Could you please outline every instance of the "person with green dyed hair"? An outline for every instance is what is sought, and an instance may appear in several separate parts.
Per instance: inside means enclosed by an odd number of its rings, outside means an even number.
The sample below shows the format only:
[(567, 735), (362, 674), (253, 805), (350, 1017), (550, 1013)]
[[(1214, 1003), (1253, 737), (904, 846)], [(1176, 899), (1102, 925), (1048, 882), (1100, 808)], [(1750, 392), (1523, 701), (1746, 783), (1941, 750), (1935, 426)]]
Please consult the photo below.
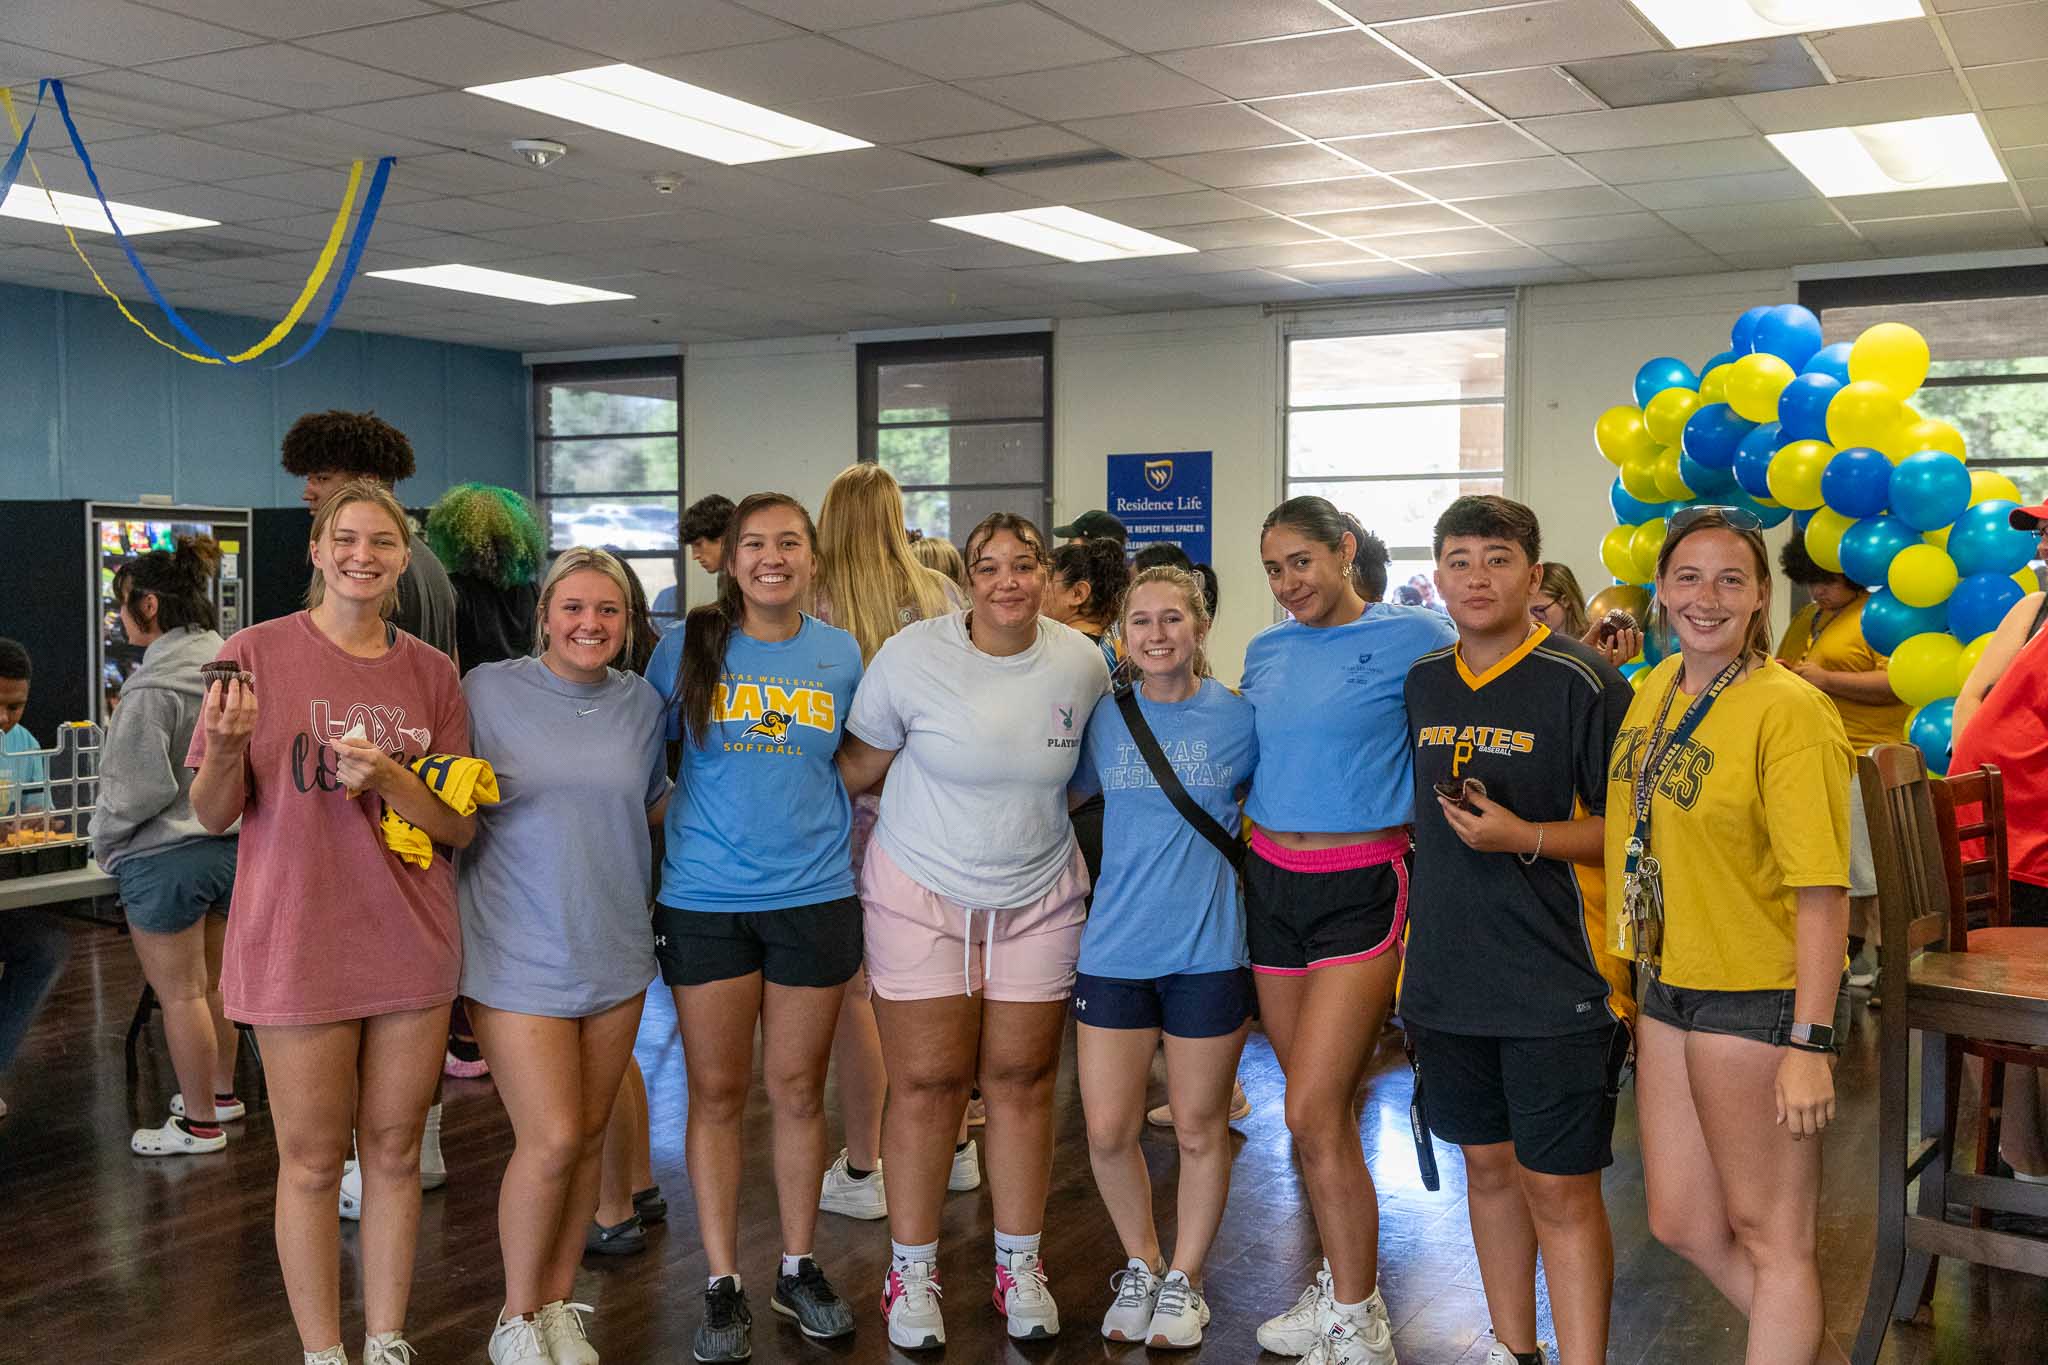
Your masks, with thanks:
[(448, 570), (457, 598), (458, 668), (465, 674), (478, 665), (532, 654), (536, 636), (537, 584), (546, 563), (547, 541), (531, 503), (512, 489), (469, 481), (450, 488), (429, 511), (425, 526), (426, 540)]

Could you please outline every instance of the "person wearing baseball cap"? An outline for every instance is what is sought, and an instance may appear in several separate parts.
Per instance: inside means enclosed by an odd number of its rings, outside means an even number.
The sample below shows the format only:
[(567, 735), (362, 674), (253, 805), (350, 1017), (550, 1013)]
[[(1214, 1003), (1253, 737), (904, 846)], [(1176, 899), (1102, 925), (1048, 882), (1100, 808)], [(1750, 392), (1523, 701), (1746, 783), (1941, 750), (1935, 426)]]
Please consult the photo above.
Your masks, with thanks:
[[(2008, 611), (1957, 696), (1952, 731), (1959, 737), (1981, 704), (2024, 647), (2048, 624), (2048, 594), (2038, 591), (2028, 593)], [(2008, 516), (2012, 528), (2048, 538), (2048, 503), (2015, 508)], [(2036, 559), (2043, 558), (2048, 542), (2037, 550)]]
[(1089, 539), (1110, 539), (1121, 545), (1127, 543), (1127, 531), (1121, 520), (1106, 510), (1092, 509), (1077, 516), (1071, 523), (1053, 528), (1053, 535), (1072, 544)]

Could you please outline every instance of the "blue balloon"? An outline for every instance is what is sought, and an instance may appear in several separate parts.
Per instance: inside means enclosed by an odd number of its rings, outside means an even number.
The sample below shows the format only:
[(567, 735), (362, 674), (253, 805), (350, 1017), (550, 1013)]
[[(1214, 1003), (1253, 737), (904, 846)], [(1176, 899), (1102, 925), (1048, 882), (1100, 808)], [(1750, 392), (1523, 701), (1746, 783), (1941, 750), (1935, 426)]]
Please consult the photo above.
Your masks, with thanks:
[(1681, 436), (1681, 450), (1701, 465), (1720, 470), (1732, 469), (1738, 445), (1758, 425), (1736, 415), (1727, 403), (1712, 403), (1699, 408), (1688, 418)]
[(1829, 403), (1843, 385), (1827, 375), (1807, 373), (1795, 377), (1780, 394), (1778, 416), (1782, 431), (1793, 439), (1827, 440), (1826, 414)]
[(1738, 353), (1732, 350), (1726, 350), (1710, 358), (1698, 371), (1702, 378), (1708, 373), (1722, 364), (1732, 363), (1740, 357)]
[(1962, 578), (1948, 600), (1950, 632), (1965, 643), (1996, 629), (2010, 610), (2026, 593), (2009, 574), (1979, 573)]
[(1618, 524), (1639, 525), (1648, 520), (1661, 519), (1666, 515), (1665, 504), (1644, 502), (1630, 495), (1617, 477), (1610, 488), (1610, 505)]
[(1911, 716), (1907, 739), (1921, 750), (1931, 774), (1946, 776), (1952, 758), (1954, 697), (1937, 699), (1917, 709)]
[(1791, 514), (1791, 510), (1781, 504), (1766, 504), (1751, 496), (1739, 486), (1728, 491), (1721, 499), (1725, 505), (1745, 510), (1756, 516), (1765, 530), (1773, 528), (1785, 521)]
[(1968, 507), (1971, 490), (1970, 473), (1962, 460), (1944, 451), (1928, 450), (1908, 457), (1895, 468), (1890, 477), (1889, 499), (1894, 515), (1914, 529), (1924, 532), (1936, 530), (1956, 520)]
[(1718, 468), (1703, 464), (1687, 454), (1681, 453), (1680, 462), (1681, 477), (1698, 499), (1713, 500), (1736, 490), (1735, 478), (1731, 468)]
[(1892, 595), (1887, 587), (1873, 592), (1866, 601), (1861, 620), (1862, 631), (1867, 644), (1879, 654), (1890, 655), (1906, 640), (1917, 634), (1946, 631), (1948, 615), (1946, 602), (1925, 608), (1909, 607)]
[(2024, 567), (2030, 560), (2037, 542), (2036, 534), (2011, 528), (2008, 518), (2017, 505), (2010, 500), (1994, 499), (1967, 508), (1954, 522), (1947, 544), (1948, 553), (1955, 562), (1958, 573), (1964, 576), (1988, 573), (2011, 574)]
[(1785, 360), (1798, 372), (1822, 347), (1822, 329), (1818, 318), (1812, 311), (1798, 304), (1782, 304), (1772, 309), (1757, 323), (1752, 350), (1776, 355)]
[(1738, 483), (1744, 491), (1757, 498), (1768, 498), (1770, 494), (1766, 475), (1771, 458), (1777, 448), (1778, 422), (1761, 424), (1742, 438), (1738, 445), (1733, 468)]
[(1731, 347), (1738, 357), (1754, 351), (1757, 329), (1762, 320), (1772, 310), (1770, 305), (1758, 305), (1745, 310), (1736, 321), (1730, 333)]
[[(1842, 571), (1852, 583), (1859, 583), (1868, 588), (1884, 587), (1885, 572), (1891, 568), (1893, 558), (1909, 545), (1923, 544), (1919, 533), (1896, 517), (1866, 517), (1842, 533)], [(1891, 650), (1879, 650), (1879, 654), (1889, 654)]]
[(1802, 373), (1826, 375), (1845, 385), (1850, 382), (1848, 364), (1852, 342), (1838, 342), (1822, 347), (1802, 368)]
[(1699, 379), (1683, 361), (1670, 357), (1661, 357), (1647, 362), (1638, 370), (1634, 383), (1634, 393), (1638, 406), (1646, 406), (1656, 394), (1668, 388), (1676, 387), (1697, 390)]
[(1888, 458), (1879, 451), (1864, 446), (1838, 451), (1829, 461), (1822, 475), (1821, 489), (1825, 505), (1846, 517), (1857, 518), (1872, 517), (1884, 511), (1888, 505), (1893, 466)]

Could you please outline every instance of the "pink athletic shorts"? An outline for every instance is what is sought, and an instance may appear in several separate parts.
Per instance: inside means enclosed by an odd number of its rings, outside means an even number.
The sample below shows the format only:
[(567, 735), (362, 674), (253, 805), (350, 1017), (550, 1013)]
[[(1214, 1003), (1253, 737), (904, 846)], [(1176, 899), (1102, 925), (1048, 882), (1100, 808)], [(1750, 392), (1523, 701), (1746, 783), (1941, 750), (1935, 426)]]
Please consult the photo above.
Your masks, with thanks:
[(873, 993), (888, 1000), (918, 1000), (978, 994), (999, 1002), (1051, 1002), (1066, 1000), (1072, 991), (1089, 886), (1085, 863), (1077, 846), (1060, 880), (1036, 902), (1008, 909), (973, 909), (930, 890), (905, 874), (878, 840), (868, 845), (858, 887), (864, 907), (865, 963)]

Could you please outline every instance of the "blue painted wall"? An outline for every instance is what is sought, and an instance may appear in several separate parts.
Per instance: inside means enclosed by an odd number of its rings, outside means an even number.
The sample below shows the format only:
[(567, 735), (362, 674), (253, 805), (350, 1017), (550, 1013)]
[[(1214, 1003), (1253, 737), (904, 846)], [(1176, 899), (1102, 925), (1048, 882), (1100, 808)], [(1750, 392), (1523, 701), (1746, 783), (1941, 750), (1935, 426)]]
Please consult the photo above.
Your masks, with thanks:
[[(231, 369), (188, 362), (149, 341), (102, 298), (0, 283), (0, 497), (130, 500), (142, 494), (167, 494), (179, 503), (277, 507), (297, 503), (300, 485), (278, 467), (281, 436), (302, 412), (331, 408), (373, 409), (406, 432), (416, 452), (417, 474), (397, 490), (408, 505), (428, 504), (453, 482), (480, 480), (532, 492), (528, 377), (517, 353), (336, 329), (306, 358), (282, 370)], [(254, 343), (272, 324), (259, 319), (200, 313), (186, 315), (193, 327), (225, 352)], [(288, 356), (304, 335), (303, 330), (271, 354)], [(153, 309), (137, 313), (166, 335)]]

